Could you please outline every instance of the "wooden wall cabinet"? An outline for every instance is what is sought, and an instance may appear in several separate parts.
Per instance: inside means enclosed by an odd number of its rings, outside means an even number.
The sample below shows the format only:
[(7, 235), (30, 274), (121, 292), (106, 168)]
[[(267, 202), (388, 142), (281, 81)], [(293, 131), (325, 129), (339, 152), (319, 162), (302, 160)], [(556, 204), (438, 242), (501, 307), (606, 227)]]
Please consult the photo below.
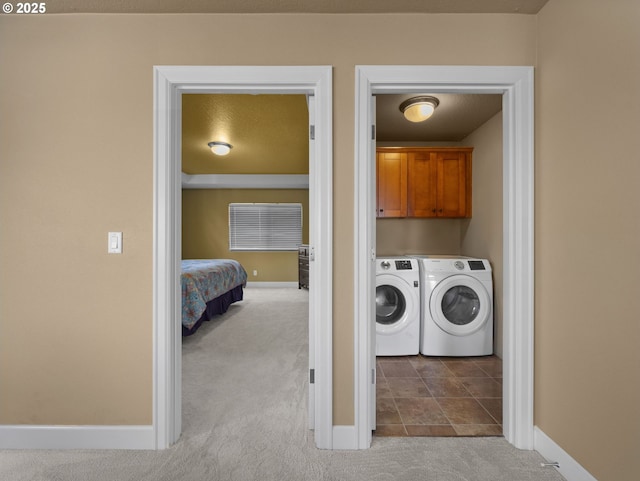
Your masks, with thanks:
[(377, 152), (376, 173), (377, 171), (377, 217), (407, 217), (407, 154), (403, 152)]
[[(472, 203), (472, 188), (471, 173), (472, 148), (462, 147), (453, 147), (449, 148), (379, 148), (377, 151), (378, 217), (460, 218), (471, 217)], [(406, 182), (402, 191), (402, 163), (406, 166)], [(406, 210), (393, 208), (403, 205)], [(395, 162), (399, 167), (392, 168)]]

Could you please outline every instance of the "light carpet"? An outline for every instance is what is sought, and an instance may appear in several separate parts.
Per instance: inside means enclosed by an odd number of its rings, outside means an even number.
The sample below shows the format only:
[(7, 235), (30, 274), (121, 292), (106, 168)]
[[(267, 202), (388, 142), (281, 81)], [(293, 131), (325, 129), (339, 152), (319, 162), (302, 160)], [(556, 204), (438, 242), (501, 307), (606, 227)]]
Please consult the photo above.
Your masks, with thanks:
[(164, 451), (0, 451), (0, 479), (7, 481), (128, 481), (166, 481), (333, 480), (508, 481), (557, 481), (565, 479), (554, 469), (541, 467), (542, 458), (537, 452), (516, 450), (501, 438), (375, 438), (371, 449), (359, 451), (328, 451), (315, 448), (312, 432), (307, 429), (308, 291), (295, 289), (248, 287), (244, 300), (231, 306), (228, 312), (213, 321), (204, 324), (196, 334), (183, 340), (183, 434), (175, 445)]

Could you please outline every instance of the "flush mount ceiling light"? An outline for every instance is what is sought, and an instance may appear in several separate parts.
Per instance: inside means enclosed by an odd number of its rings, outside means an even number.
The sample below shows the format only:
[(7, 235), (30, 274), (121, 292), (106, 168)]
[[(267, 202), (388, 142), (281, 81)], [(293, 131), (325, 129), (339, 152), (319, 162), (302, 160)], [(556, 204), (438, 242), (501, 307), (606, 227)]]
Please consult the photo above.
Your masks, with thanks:
[(226, 155), (231, 151), (232, 145), (225, 142), (214, 141), (207, 143), (213, 153), (221, 156)]
[(401, 103), (399, 107), (400, 110), (404, 115), (406, 119), (412, 122), (421, 122), (428, 119), (433, 113), (439, 104), (439, 100), (437, 98), (430, 96), (417, 96), (409, 99)]

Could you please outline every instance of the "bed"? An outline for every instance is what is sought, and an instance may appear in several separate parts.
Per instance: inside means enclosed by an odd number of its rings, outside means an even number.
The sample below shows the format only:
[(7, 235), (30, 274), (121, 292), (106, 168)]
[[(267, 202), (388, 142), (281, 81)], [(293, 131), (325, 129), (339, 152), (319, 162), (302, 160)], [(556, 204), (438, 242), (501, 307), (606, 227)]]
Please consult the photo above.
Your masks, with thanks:
[(205, 320), (211, 319), (214, 315), (224, 313), (232, 303), (243, 300), (243, 289), (246, 285), (247, 273), (240, 263), (231, 259), (195, 259), (182, 261), (181, 281), (182, 295), (182, 336), (188, 336), (194, 333)]

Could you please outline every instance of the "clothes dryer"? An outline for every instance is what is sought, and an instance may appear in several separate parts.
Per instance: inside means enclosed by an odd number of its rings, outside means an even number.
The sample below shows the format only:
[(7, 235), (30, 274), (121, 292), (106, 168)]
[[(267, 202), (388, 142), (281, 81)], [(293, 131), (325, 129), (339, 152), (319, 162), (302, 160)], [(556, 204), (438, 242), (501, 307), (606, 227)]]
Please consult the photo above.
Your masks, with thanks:
[(463, 257), (417, 256), (420, 264), (422, 305), (421, 314), (422, 327), (420, 342), (420, 352), (425, 355), (438, 356), (476, 356), (491, 355), (493, 351), (493, 290), (491, 266), (488, 260)]
[(376, 258), (376, 356), (386, 356), (415, 355), (419, 353), (420, 337), (420, 271), (417, 259), (403, 257), (399, 258)]

